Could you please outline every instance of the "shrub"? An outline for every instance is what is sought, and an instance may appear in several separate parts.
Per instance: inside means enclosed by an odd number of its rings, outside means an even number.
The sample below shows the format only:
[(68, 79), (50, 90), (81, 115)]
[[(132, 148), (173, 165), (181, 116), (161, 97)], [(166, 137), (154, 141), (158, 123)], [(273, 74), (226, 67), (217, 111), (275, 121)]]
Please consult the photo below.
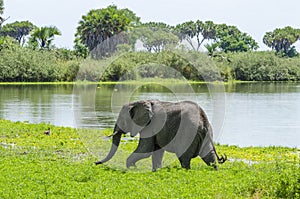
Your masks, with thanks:
[(79, 64), (77, 60), (71, 61), (67, 61), (63, 59), (57, 57), (57, 53), (45, 50), (34, 50), (18, 46), (14, 46), (12, 47), (8, 46), (0, 51), (0, 81), (5, 82), (41, 82), (64, 81), (73, 81), (74, 77), (77, 73)]
[(81, 65), (78, 76), (79, 80), (99, 81), (99, 79), (103, 81), (135, 80), (142, 78), (173, 78), (177, 79), (183, 77), (189, 80), (202, 81), (209, 81), (220, 80), (219, 70), (205, 54), (196, 52), (177, 52), (163, 51), (159, 53), (139, 52), (132, 52), (116, 55), (113, 57), (100, 60), (88, 60), (85, 64)]
[(272, 52), (252, 52), (250, 53), (243, 53), (231, 54), (230, 58), (231, 62), (230, 65), (233, 75), (236, 80), (249, 81), (283, 81), (300, 80), (300, 58), (282, 58), (278, 57)]

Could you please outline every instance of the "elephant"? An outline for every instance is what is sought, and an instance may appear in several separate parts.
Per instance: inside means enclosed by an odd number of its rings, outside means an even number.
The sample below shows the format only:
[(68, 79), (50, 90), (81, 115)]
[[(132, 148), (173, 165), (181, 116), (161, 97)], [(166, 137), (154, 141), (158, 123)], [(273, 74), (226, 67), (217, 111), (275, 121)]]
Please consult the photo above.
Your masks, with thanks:
[(190, 169), (190, 163), (191, 159), (200, 156), (206, 164), (213, 167), (218, 170), (217, 161), (220, 165), (228, 159), (226, 155), (219, 157), (216, 151), (213, 141), (213, 135), (212, 128), (204, 111), (197, 103), (191, 101), (171, 102), (155, 100), (141, 100), (125, 104), (121, 109), (118, 118), (114, 127), (114, 133), (111, 135), (112, 139), (112, 145), (108, 154), (104, 159), (94, 163), (97, 165), (102, 164), (110, 160), (116, 152), (120, 143), (121, 135), (129, 133), (132, 138), (139, 133), (140, 135), (138, 145), (134, 152), (127, 158), (126, 164), (127, 168), (135, 166), (136, 162), (142, 159), (152, 156), (152, 172), (162, 167), (162, 160), (165, 151), (175, 153), (180, 162), (181, 166), (186, 169)]

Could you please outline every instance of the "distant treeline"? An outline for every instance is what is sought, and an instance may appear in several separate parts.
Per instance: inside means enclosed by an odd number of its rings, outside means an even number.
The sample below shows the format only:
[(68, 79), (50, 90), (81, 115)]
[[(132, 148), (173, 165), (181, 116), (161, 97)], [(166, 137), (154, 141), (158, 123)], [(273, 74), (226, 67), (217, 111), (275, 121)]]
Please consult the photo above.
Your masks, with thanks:
[(98, 60), (78, 58), (73, 51), (58, 49), (49, 51), (47, 50), (35, 50), (11, 44), (0, 51), (0, 82), (42, 82), (65, 81), (73, 81), (77, 80), (86, 81), (102, 81), (137, 80), (141, 78), (184, 78), (188, 80), (197, 81), (228, 81), (232, 80), (251, 81), (296, 81), (300, 80), (300, 57), (288, 58), (276, 56), (273, 52), (254, 52), (224, 53), (213, 56), (208, 56), (207, 53), (192, 51), (181, 50), (175, 51), (162, 51), (157, 53), (147, 52), (135, 52), (117, 53), (111, 57)]
[[(53, 26), (38, 27), (28, 21), (19, 21), (12, 23), (3, 23), (8, 19), (3, 16), (4, 6), (3, 1), (0, 0), (0, 82), (35, 82), (72, 81), (78, 80), (87, 81), (107, 81), (138, 80), (142, 78), (173, 78), (178, 79), (183, 77), (188, 80), (197, 81), (229, 81), (233, 80), (250, 81), (295, 81), (300, 80), (300, 57), (294, 45), (300, 38), (300, 29), (296, 29), (289, 26), (265, 33), (262, 42), (273, 50), (271, 51), (258, 52), (258, 43), (249, 35), (240, 31), (236, 26), (215, 23), (211, 21), (190, 21), (174, 26), (159, 22), (142, 23), (135, 13), (128, 9), (119, 9), (114, 5), (101, 9), (91, 10), (87, 15), (83, 16), (76, 30), (76, 38), (74, 42), (74, 50), (56, 48), (53, 43), (54, 37), (62, 34), (57, 27)], [(137, 49), (138, 41), (143, 49)], [(202, 47), (206, 48), (205, 52), (199, 52)], [(183, 42), (188, 44), (183, 46)]]

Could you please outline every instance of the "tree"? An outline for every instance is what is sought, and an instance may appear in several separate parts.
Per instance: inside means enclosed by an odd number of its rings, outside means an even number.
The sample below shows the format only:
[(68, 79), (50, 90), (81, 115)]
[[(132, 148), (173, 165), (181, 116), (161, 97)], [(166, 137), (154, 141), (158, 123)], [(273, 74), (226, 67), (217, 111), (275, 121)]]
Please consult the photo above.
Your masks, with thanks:
[(2, 15), (4, 11), (4, 4), (3, 0), (0, 0), (0, 15)]
[(15, 39), (22, 45), (25, 43), (25, 38), (36, 26), (31, 23), (32, 22), (26, 21), (16, 21), (16, 22), (9, 24), (4, 25), (1, 30), (0, 35), (5, 36), (9, 36)]
[(87, 47), (91, 51), (97, 47), (100, 47), (97, 45), (101, 44), (108, 48), (99, 49), (98, 53), (100, 57), (104, 56), (113, 52), (116, 51), (116, 47), (118, 44), (127, 43), (128, 41), (125, 32), (130, 30), (132, 26), (133, 27), (139, 24), (140, 18), (136, 16), (133, 12), (128, 9), (118, 9), (116, 5), (111, 5), (106, 8), (94, 10), (91, 10), (87, 15), (83, 16), (77, 28), (76, 37), (79, 38), (80, 42)]
[(0, 31), (1, 29), (1, 25), (3, 24), (4, 20), (4, 19), (1, 15), (3, 14), (4, 10), (4, 5), (3, 0), (0, 0)]
[(217, 32), (216, 27), (218, 26), (211, 21), (206, 21), (206, 22), (201, 24), (201, 23), (199, 24), (203, 25), (198, 27), (200, 27), (199, 31), (201, 32), (203, 38), (202, 39), (200, 43), (200, 45), (206, 40), (212, 40), (216, 39), (216, 30)]
[(0, 37), (0, 52), (4, 49), (15, 49), (20, 48), (20, 46), (16, 40), (10, 37)]
[(265, 44), (269, 47), (276, 51), (277, 55), (281, 53), (285, 56), (289, 56), (290, 57), (294, 56), (298, 54), (293, 45), (295, 43), (300, 39), (300, 29), (295, 29), (289, 26), (282, 28), (283, 29), (278, 28), (273, 31), (270, 32), (266, 32), (266, 33), (263, 38), (263, 43)]
[(87, 47), (82, 44), (78, 38), (75, 38), (75, 46), (74, 44), (75, 55), (79, 57), (87, 58), (87, 57), (89, 53), (89, 51)]
[(188, 21), (190, 22), (185, 22), (176, 26), (176, 29), (175, 27), (178, 37), (179, 35), (180, 41), (186, 40), (190, 45), (193, 49), (194, 50), (196, 50), (196, 48), (193, 44), (193, 38), (197, 35), (197, 31), (196, 24), (192, 21)]
[(214, 57), (216, 54), (218, 46), (218, 43), (214, 43), (210, 44), (206, 44), (204, 45), (208, 52), (208, 54), (210, 57)]
[(58, 28), (54, 26), (49, 26), (51, 27), (44, 27), (36, 28), (31, 32), (31, 36), (29, 40), (29, 45), (34, 48), (39, 48), (50, 49), (55, 36), (57, 35), (61, 35), (61, 33)]
[(215, 41), (218, 45), (218, 47), (221, 51), (228, 52), (246, 52), (250, 50), (255, 50), (259, 47), (257, 43), (252, 37), (247, 34), (240, 31), (237, 27), (233, 26), (228, 26), (225, 24), (220, 24), (216, 26), (216, 34)]
[[(180, 24), (176, 26), (175, 31), (179, 37), (181, 41), (185, 40), (190, 44), (193, 49), (194, 50), (199, 51), (200, 48), (204, 41), (207, 40), (215, 39), (216, 31), (216, 25), (211, 21), (207, 21), (203, 23), (202, 21), (198, 20), (195, 22), (191, 21)], [(196, 38), (197, 44), (195, 47), (194, 44), (193, 39)]]
[(164, 23), (158, 22), (150, 22), (144, 24), (139, 28), (135, 30), (134, 34), (136, 34), (138, 39), (139, 39), (143, 42), (143, 46), (150, 52), (154, 51), (155, 52), (160, 52), (160, 51), (169, 49), (174, 47), (178, 44), (179, 40), (179, 39), (176, 35), (171, 32), (172, 31), (172, 27)]

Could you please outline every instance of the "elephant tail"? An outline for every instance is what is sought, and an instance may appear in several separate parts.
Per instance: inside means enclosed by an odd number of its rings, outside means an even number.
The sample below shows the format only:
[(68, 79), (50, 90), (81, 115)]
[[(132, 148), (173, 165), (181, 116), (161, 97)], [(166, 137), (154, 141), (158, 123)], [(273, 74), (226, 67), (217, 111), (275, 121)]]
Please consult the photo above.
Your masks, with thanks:
[[(106, 157), (100, 161), (94, 163), (97, 164), (95, 165), (102, 164), (108, 161), (113, 157), (117, 150), (121, 140), (121, 137), (122, 133), (117, 131), (112, 135), (113, 139), (112, 144), (110, 151)], [(110, 135), (109, 137), (111, 137)]]
[(227, 159), (227, 155), (225, 153), (224, 156), (222, 154), (221, 157), (219, 156), (218, 155), (214, 145), (213, 143), (213, 149), (217, 158), (219, 164), (223, 164)]
[(209, 124), (208, 129), (208, 133), (209, 131), (208, 136), (210, 138), (211, 144), (213, 148), (213, 150), (217, 158), (217, 160), (219, 164), (223, 164), (227, 159), (227, 155), (226, 154), (219, 156), (214, 145), (213, 139), (212, 136), (213, 135), (212, 130), (212, 128)]

